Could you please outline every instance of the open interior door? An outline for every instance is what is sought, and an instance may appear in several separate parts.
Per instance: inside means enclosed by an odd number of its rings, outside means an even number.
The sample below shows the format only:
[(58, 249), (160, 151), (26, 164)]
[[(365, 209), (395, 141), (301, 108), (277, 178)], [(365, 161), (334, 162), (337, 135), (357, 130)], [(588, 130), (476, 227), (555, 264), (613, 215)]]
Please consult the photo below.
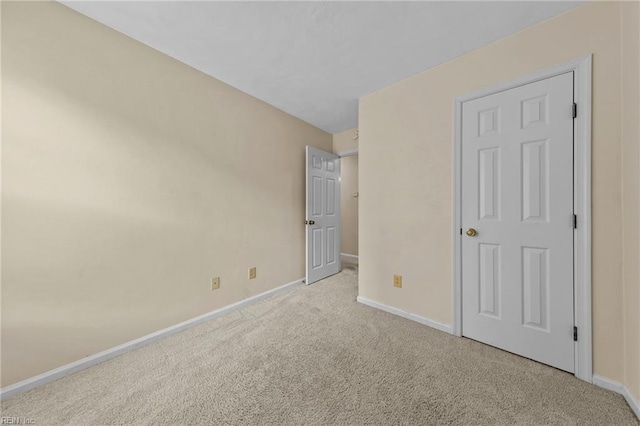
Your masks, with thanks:
[(340, 243), (341, 239), (340, 220), (340, 161), (337, 155), (319, 150), (307, 145), (306, 150), (306, 248), (306, 283), (310, 284), (340, 271)]

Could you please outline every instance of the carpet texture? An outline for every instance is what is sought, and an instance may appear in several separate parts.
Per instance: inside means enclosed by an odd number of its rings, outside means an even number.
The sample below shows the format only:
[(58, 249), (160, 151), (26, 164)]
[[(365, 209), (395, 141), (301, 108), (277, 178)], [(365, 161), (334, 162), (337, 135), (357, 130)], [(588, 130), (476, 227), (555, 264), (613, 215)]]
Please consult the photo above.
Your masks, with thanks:
[(1, 415), (31, 418), (38, 425), (216, 425), (220, 424), (279, 425), (543, 425), (639, 425), (638, 421), (621, 396), (585, 383), (566, 373), (470, 340), (456, 337), (357, 303), (357, 271), (348, 270), (310, 286), (301, 286), (129, 353), (3, 402)]

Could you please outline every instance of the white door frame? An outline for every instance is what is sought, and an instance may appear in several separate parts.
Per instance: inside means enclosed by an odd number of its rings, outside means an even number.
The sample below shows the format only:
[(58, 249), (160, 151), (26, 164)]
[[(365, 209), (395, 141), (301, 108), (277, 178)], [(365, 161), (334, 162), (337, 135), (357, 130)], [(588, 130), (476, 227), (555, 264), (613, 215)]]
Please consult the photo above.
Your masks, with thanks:
[(341, 158), (347, 157), (350, 156), (357, 156), (358, 154), (358, 149), (350, 149), (352, 150), (341, 151), (343, 152), (338, 152), (337, 155)]
[(454, 319), (453, 330), (455, 335), (462, 336), (462, 305), (461, 210), (462, 118), (462, 103), (572, 71), (574, 71), (574, 101), (577, 105), (577, 116), (574, 122), (574, 212), (577, 216), (577, 227), (574, 231), (574, 320), (578, 330), (578, 340), (575, 344), (575, 376), (590, 383), (593, 379), (592, 354), (591, 231), (591, 130), (592, 114), (591, 110), (592, 88), (592, 54), (587, 56), (522, 77), (457, 97), (454, 103), (454, 224), (453, 231), (454, 265), (453, 269), (454, 283)]

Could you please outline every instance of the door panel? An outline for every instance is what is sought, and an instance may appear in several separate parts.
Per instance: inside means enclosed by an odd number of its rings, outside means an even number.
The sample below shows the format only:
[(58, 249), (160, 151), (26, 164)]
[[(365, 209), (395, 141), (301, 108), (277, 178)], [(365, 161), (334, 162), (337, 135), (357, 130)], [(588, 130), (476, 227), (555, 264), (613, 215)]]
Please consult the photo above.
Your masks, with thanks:
[(499, 198), (500, 193), (499, 170), (499, 148), (492, 148), (488, 149), (479, 150), (479, 206), (480, 210), (479, 219), (499, 219), (499, 211), (500, 207)]
[(335, 263), (338, 257), (336, 251), (336, 244), (337, 240), (336, 233), (336, 228), (332, 226), (333, 227), (327, 227), (327, 254), (326, 261), (327, 265), (331, 265)]
[(476, 236), (462, 235), (462, 253), (463, 335), (571, 372), (574, 368), (573, 311), (573, 72), (571, 72), (463, 103), (462, 111), (462, 227), (476, 229)]
[(307, 252), (306, 273), (306, 283), (310, 284), (340, 271), (340, 180), (340, 165), (338, 156), (307, 146), (306, 152), (307, 176), (306, 217), (307, 236), (306, 248)]
[(547, 149), (547, 140), (522, 143), (522, 178), (521, 176), (522, 187), (521, 191), (523, 203), (522, 209), (523, 213), (523, 220), (541, 220), (546, 221), (547, 217), (548, 193), (546, 172), (548, 167), (548, 160), (546, 155)]
[(523, 247), (523, 278), (522, 282), (523, 288), (523, 325), (537, 328), (548, 331), (548, 287), (547, 289), (549, 272), (548, 265), (548, 249), (539, 248)]
[(479, 244), (479, 275), (480, 293), (480, 308), (479, 312), (484, 315), (488, 315), (499, 319), (500, 315), (500, 302), (499, 297), (501, 293), (500, 288), (500, 246), (496, 244)]

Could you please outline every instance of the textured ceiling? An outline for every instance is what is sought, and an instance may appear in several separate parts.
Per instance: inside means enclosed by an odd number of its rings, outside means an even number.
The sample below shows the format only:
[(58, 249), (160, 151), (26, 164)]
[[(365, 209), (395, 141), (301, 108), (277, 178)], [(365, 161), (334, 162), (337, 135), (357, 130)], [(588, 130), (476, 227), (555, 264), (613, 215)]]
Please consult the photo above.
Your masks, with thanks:
[(357, 126), (357, 110), (358, 98), (577, 6), (581, 2), (481, 2), (263, 2), (147, 1), (63, 1), (65, 5), (303, 120), (331, 133), (335, 133)]

